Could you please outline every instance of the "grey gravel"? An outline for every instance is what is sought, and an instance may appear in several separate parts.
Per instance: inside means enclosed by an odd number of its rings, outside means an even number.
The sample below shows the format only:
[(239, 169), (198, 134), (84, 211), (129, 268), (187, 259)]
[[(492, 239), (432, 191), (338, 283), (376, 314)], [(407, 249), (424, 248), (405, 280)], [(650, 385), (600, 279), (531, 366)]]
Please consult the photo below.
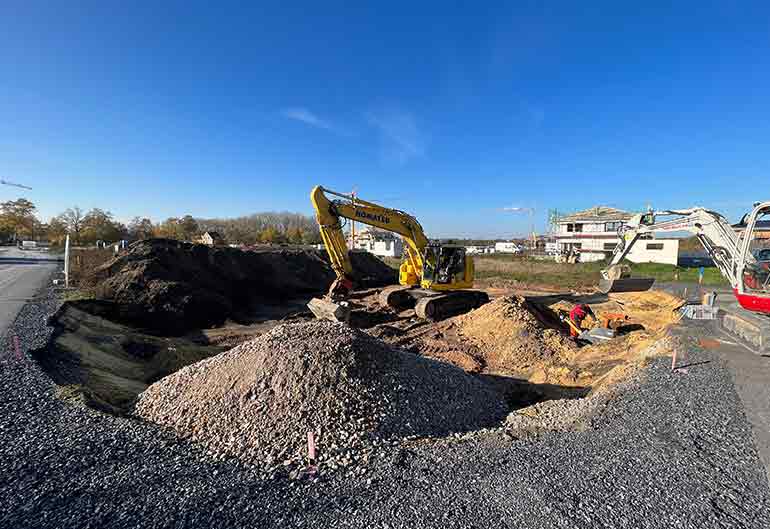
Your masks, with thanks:
[(183, 437), (200, 441), (218, 455), (234, 455), (245, 461), (256, 464), (270, 474), (282, 467), (306, 464), (308, 432), (313, 431), (322, 469), (368, 467), (370, 455), (385, 443), (412, 436), (440, 436), (499, 424), (508, 411), (503, 395), (479, 379), (452, 365), (399, 350), (347, 324), (317, 321), (279, 325), (266, 334), (213, 357), (186, 367), (152, 385), (139, 395), (135, 408), (137, 415), (158, 424), (172, 428)]
[[(686, 527), (770, 527), (770, 493), (741, 405), (724, 365), (708, 351), (690, 351), (688, 374), (671, 374), (667, 358), (653, 361), (581, 431), (550, 432), (533, 439), (518, 440), (492, 434), (454, 442), (409, 442), (390, 448), (389, 457), (362, 475), (321, 475), (316, 481), (264, 480), (256, 472), (233, 460), (217, 462), (198, 446), (181, 440), (148, 423), (110, 416), (55, 400), (53, 386), (28, 358), (16, 360), (6, 341), (0, 353), (0, 527), (365, 527)], [(51, 300), (25, 306), (11, 331), (19, 334), (24, 350), (45, 341), (44, 317), (55, 308)]]

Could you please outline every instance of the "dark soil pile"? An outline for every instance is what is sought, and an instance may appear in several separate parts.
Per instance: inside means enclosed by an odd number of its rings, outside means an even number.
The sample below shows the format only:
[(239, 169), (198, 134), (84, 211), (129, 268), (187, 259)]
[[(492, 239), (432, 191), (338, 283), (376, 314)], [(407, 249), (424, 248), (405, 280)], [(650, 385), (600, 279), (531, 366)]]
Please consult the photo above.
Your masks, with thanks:
[(322, 462), (344, 465), (379, 444), (403, 437), (441, 435), (496, 425), (506, 416), (507, 408), (500, 394), (479, 379), (452, 365), (404, 352), (347, 325), (324, 320), (297, 324), (283, 324), (264, 335), (229, 351), (187, 367), (155, 383), (139, 396), (135, 409), (138, 415), (153, 422), (172, 428), (182, 436), (204, 442), (212, 453), (235, 456), (263, 465), (268, 471), (271, 465), (288, 465), (301, 461), (306, 452), (308, 431), (314, 431)]
[[(220, 248), (163, 239), (152, 239), (133, 243), (127, 252), (98, 268), (83, 282), (83, 286), (92, 287), (99, 299), (116, 302), (121, 308), (114, 316), (122, 321), (167, 334), (177, 334), (191, 329), (208, 327), (219, 324), (229, 318), (238, 319), (240, 313), (245, 313), (262, 303), (282, 303), (299, 296), (309, 296), (325, 291), (335, 277), (326, 259), (326, 254), (315, 250), (281, 249), (257, 251), (243, 251), (233, 248)], [(395, 271), (370, 253), (351, 252), (358, 287), (384, 286), (396, 282)]]

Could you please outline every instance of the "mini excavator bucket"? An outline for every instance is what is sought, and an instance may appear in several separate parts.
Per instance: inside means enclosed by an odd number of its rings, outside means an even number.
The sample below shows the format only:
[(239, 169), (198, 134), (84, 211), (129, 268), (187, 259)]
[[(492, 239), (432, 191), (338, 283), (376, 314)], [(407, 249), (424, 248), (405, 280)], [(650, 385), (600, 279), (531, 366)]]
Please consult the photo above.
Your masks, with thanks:
[(630, 270), (627, 266), (615, 265), (601, 271), (602, 276), (599, 283), (599, 290), (604, 293), (627, 292), (637, 292), (646, 291), (650, 289), (654, 283), (654, 278), (634, 278), (630, 277)]

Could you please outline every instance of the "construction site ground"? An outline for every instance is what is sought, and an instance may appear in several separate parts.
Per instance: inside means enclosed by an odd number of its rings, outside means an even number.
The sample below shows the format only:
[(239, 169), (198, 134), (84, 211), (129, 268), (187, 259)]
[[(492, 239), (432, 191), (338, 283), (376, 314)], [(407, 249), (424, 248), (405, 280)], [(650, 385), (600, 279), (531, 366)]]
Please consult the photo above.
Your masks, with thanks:
[[(154, 299), (171, 299), (181, 291), (198, 319), (197, 294), (215, 300), (232, 315), (204, 327), (187, 327), (180, 311), (163, 309), (175, 332), (140, 326), (132, 303), (153, 303), (138, 287), (158, 275), (153, 247), (136, 248), (134, 257), (110, 264), (113, 290), (129, 302), (100, 298), (62, 304), (61, 294), (48, 287), (22, 309), (6, 336), (0, 363), (0, 490), (7, 500), (0, 509), (0, 526), (27, 527), (202, 527), (318, 526), (322, 527), (770, 527), (770, 491), (764, 465), (766, 433), (751, 430), (764, 427), (766, 385), (756, 375), (763, 357), (738, 358), (735, 343), (705, 324), (679, 320), (680, 298), (665, 292), (605, 295), (522, 290), (504, 285), (487, 289), (493, 301), (469, 313), (439, 322), (418, 321), (411, 310), (395, 312), (377, 303), (378, 285), (357, 291), (350, 326), (313, 321), (303, 305), (313, 293), (291, 286), (289, 295), (233, 305), (231, 293), (199, 282), (200, 275), (165, 277), (153, 290)], [(625, 313), (618, 337), (600, 345), (576, 344), (558, 315), (578, 303), (590, 304), (597, 316)], [(329, 275), (313, 256), (299, 255), (301, 261), (324, 281)], [(306, 432), (312, 432), (320, 455), (308, 462)], [(670, 370), (674, 352), (682, 369)], [(264, 261), (250, 257), (249, 266), (260, 267)], [(214, 261), (204, 255), (195, 268)]]

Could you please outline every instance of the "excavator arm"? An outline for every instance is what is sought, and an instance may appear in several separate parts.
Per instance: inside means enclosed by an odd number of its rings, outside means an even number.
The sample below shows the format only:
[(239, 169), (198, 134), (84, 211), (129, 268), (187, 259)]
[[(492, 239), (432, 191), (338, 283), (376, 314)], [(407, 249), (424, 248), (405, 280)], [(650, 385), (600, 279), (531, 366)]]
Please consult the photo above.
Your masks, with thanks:
[[(413, 216), (398, 210), (384, 207), (347, 194), (338, 193), (316, 185), (311, 192), (310, 198), (314, 208), (322, 239), (337, 277), (329, 290), (329, 297), (333, 299), (343, 299), (352, 289), (352, 268), (345, 237), (342, 227), (341, 218), (345, 218), (401, 235), (406, 243), (407, 261), (401, 266), (399, 280), (402, 285), (418, 285), (422, 276), (424, 251), (429, 242), (420, 224)], [(332, 195), (339, 198), (332, 200), (326, 195)]]
[[(619, 231), (620, 241), (613, 251), (609, 266), (601, 272), (602, 277), (600, 288), (603, 292), (616, 292), (636, 290), (645, 290), (651, 287), (653, 279), (630, 279), (628, 269), (620, 264), (627, 256), (637, 241), (649, 234), (685, 232), (697, 236), (706, 251), (733, 288), (737, 286), (736, 264), (740, 254), (738, 237), (725, 218), (719, 213), (701, 208), (654, 211), (633, 216)], [(657, 222), (657, 217), (676, 217), (672, 219)]]

